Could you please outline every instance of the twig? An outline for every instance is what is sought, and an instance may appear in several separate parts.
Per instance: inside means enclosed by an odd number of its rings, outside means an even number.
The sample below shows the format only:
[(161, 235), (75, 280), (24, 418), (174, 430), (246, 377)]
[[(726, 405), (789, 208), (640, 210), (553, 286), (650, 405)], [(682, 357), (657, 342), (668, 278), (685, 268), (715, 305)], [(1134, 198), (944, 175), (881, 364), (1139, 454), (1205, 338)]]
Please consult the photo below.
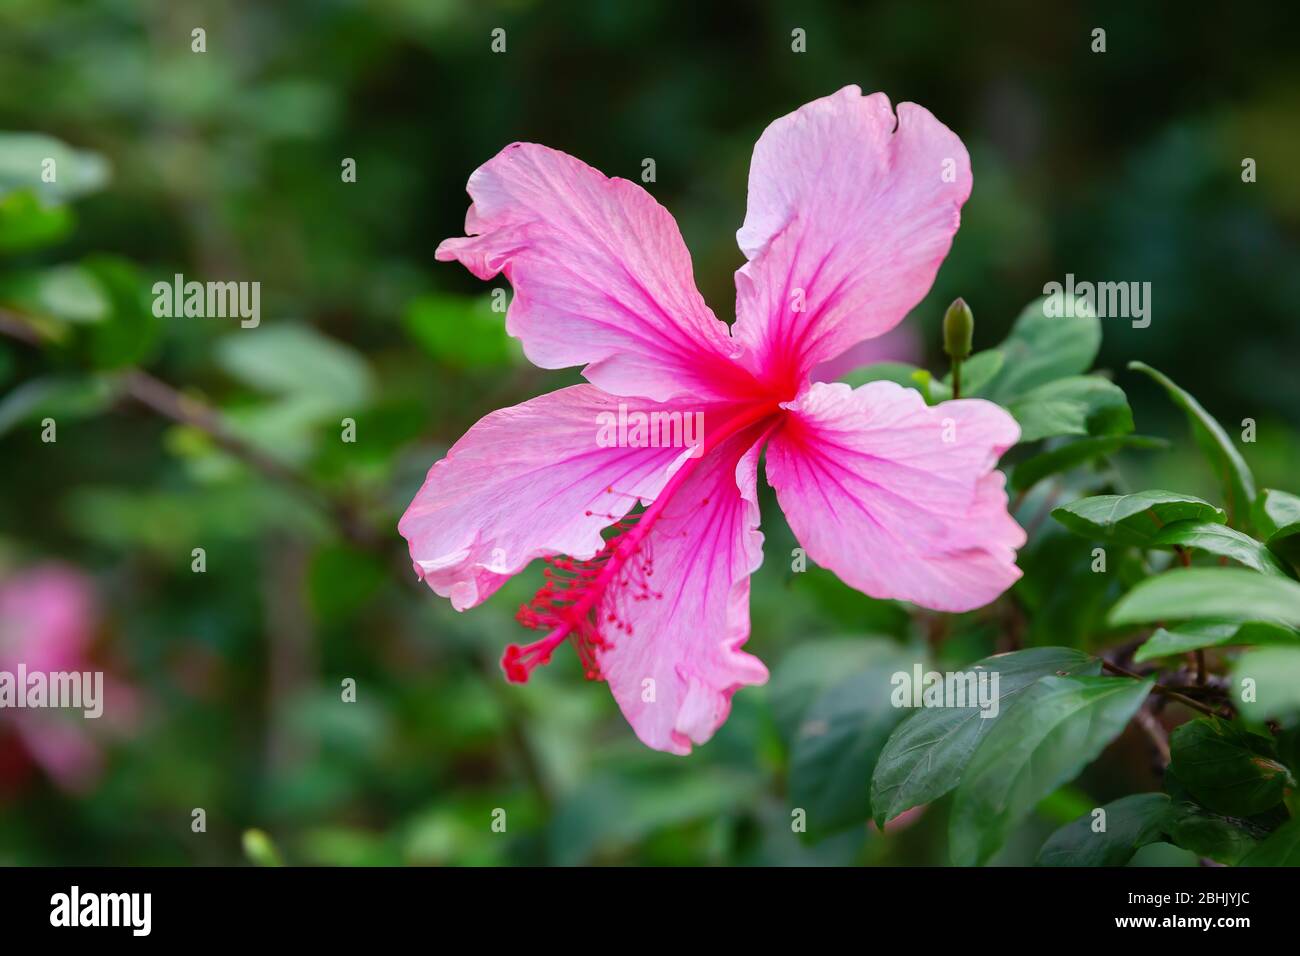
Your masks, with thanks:
[(16, 314), (0, 308), (0, 333), (35, 347), (39, 347), (43, 344), (38, 334)]
[(1156, 752), (1159, 768), (1163, 772), (1168, 766), (1171, 760), (1171, 755), (1168, 737), (1164, 727), (1151, 711), (1141, 708), (1137, 713), (1134, 718), (1139, 727), (1144, 731), (1150, 740)]
[[(1204, 714), (1230, 720), (1230, 716), (1215, 710), (1183, 694), (1177, 692), (1156, 681), (1152, 688), (1154, 692)], [(1102, 664), (1103, 668), (1112, 673), (1140, 680), (1146, 680), (1142, 675), (1135, 673), (1103, 659)]]
[(256, 448), (234, 434), (220, 413), (141, 369), (133, 368), (121, 374), (126, 393), (137, 401), (165, 418), (201, 430), (223, 449), (267, 476), (294, 488), (335, 521), (346, 538), (355, 544), (369, 546), (375, 542), (374, 531), (361, 521), (351, 504), (326, 494), (305, 474)]
[[(207, 434), (219, 447), (268, 477), (292, 487), (333, 520), (347, 539), (356, 545), (371, 548), (377, 543), (376, 534), (360, 517), (351, 503), (327, 494), (307, 475), (256, 448), (235, 434), (220, 412), (139, 368), (129, 368), (119, 374), (118, 380), (125, 394), (161, 416), (177, 423), (193, 427)], [(0, 333), (38, 349), (45, 344), (38, 333), (17, 313), (0, 308)]]

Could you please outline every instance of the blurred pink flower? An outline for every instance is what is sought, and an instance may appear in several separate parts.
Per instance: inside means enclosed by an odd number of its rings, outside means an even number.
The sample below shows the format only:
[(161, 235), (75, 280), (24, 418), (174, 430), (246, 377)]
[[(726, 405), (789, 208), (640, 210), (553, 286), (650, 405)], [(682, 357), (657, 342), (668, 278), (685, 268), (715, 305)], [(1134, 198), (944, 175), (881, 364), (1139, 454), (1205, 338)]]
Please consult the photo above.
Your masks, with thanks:
[[(103, 669), (88, 659), (99, 617), (91, 580), (73, 567), (49, 562), (29, 568), (0, 581), (0, 670), (15, 674), (22, 663), (28, 672), (95, 672)], [(59, 786), (69, 790), (82, 790), (92, 783), (101, 771), (102, 757), (99, 744), (81, 711), (69, 712), (52, 709), (5, 709), (0, 709), (0, 722), (8, 723), (26, 752)], [(129, 716), (135, 704), (132, 693), (104, 676), (103, 692), (106, 702), (105, 713), (114, 712), (119, 719)]]
[[(926, 293), (951, 244), (972, 180), (962, 141), (923, 108), (847, 87), (772, 123), (756, 144), (750, 173), (748, 212), (737, 239), (749, 262), (737, 272), (737, 321), (730, 329), (711, 312), (694, 286), (689, 256), (672, 216), (638, 185), (604, 175), (566, 154), (533, 144), (514, 143), (471, 175), (467, 237), (445, 240), (436, 257), (461, 262), (482, 280), (504, 273), (515, 291), (505, 322), (534, 364), (548, 369), (582, 364), (588, 382), (490, 413), (437, 462), (399, 524), (419, 576), (458, 610), (476, 606), (538, 556), (548, 560), (546, 582), (519, 618), (547, 636), (525, 647), (509, 646), (502, 661), (508, 678), (521, 682), (565, 640), (573, 642), (591, 678), (603, 677), (642, 742), (678, 754), (708, 739), (726, 718), (736, 689), (767, 680), (765, 665), (740, 649), (749, 636), (749, 576), (761, 563), (756, 463), (766, 447), (768, 479), (806, 554), (867, 594), (956, 612), (992, 601), (1020, 575), (1013, 561), (1025, 535), (1007, 513), (1004, 479), (993, 467), (1020, 432), (1010, 415), (987, 401), (959, 400), (928, 408), (917, 391), (881, 381), (858, 388), (810, 381), (813, 368), (891, 330)], [(597, 423), (640, 414), (704, 416), (703, 442), (599, 441)]]

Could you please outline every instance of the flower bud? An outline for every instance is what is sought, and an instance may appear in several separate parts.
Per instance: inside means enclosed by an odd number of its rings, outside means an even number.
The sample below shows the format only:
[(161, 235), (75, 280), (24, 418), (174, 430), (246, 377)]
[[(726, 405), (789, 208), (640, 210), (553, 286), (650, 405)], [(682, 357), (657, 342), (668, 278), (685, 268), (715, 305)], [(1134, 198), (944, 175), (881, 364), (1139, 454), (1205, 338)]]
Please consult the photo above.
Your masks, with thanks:
[(943, 321), (943, 331), (944, 351), (951, 358), (959, 361), (971, 356), (973, 333), (973, 316), (964, 299), (958, 297), (950, 306), (946, 312)]

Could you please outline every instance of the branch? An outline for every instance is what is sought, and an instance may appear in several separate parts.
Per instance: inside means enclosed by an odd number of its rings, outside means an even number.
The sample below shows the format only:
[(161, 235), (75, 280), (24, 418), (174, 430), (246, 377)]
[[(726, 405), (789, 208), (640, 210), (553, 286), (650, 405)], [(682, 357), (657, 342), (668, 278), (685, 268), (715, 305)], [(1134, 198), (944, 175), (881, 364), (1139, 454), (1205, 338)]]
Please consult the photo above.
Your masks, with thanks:
[(1170, 746), (1167, 733), (1157, 717), (1149, 710), (1142, 708), (1135, 715), (1134, 720), (1146, 734), (1150, 740), (1156, 753), (1159, 769), (1163, 772), (1168, 766), (1171, 760)]
[(249, 444), (234, 433), (219, 412), (139, 368), (131, 368), (121, 375), (126, 394), (164, 418), (201, 430), (223, 449), (266, 476), (293, 488), (336, 521), (344, 535), (356, 543), (369, 544), (374, 538), (373, 532), (360, 521), (353, 508), (346, 502), (333, 498), (320, 489), (310, 477)]
[(0, 333), (31, 346), (40, 348), (43, 344), (38, 334), (24, 321), (16, 314), (0, 308)]
[[(126, 395), (166, 419), (198, 429), (206, 434), (221, 448), (264, 475), (294, 489), (330, 518), (350, 542), (372, 549), (378, 541), (375, 531), (363, 521), (352, 503), (326, 493), (306, 474), (254, 447), (237, 435), (218, 411), (141, 369), (133, 367), (119, 373), (119, 380)], [(45, 344), (38, 333), (17, 313), (0, 308), (0, 333), (38, 349)]]
[[(1158, 682), (1153, 685), (1154, 692), (1204, 714), (1230, 720), (1232, 715), (1217, 711), (1183, 694), (1177, 692)], [(1103, 668), (1111, 673), (1140, 680), (1147, 679), (1141, 675), (1121, 667), (1103, 658), (1102, 663)]]

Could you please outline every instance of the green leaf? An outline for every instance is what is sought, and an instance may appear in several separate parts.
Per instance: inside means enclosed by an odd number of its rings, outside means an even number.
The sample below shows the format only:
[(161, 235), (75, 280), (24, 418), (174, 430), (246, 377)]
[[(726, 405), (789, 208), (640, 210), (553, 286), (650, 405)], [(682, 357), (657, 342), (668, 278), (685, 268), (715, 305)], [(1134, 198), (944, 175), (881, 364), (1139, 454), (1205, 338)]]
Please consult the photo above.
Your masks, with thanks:
[(1192, 568), (1172, 570), (1139, 583), (1115, 605), (1108, 618), (1110, 624), (1116, 626), (1164, 621), (1215, 618), (1280, 622), (1294, 626), (1300, 625), (1300, 584), (1287, 579), (1262, 575), (1247, 570), (1227, 568)]
[(1286, 767), (1275, 759), (1272, 741), (1215, 718), (1192, 720), (1176, 728), (1170, 736), (1171, 768), (1184, 788), (1201, 804), (1212, 811), (1235, 817), (1246, 817), (1261, 813), (1281, 803), (1288, 788), (1294, 786), (1294, 781)]
[(73, 231), (75, 215), (69, 206), (45, 206), (31, 190), (22, 190), (0, 197), (0, 253), (24, 252), (56, 243), (67, 237)]
[(1050, 526), (1026, 545), (1019, 562), (1025, 573), (1014, 587), (1015, 597), (1025, 611), (1024, 643), (1028, 646), (1062, 646), (1086, 648), (1095, 644), (1097, 635), (1106, 631), (1105, 614), (1132, 582), (1144, 574), (1137, 552), (1126, 549), (1116, 549), (1106, 556), (1106, 573), (1093, 572), (1098, 563), (1094, 544)]
[(1134, 653), (1134, 662), (1141, 663), (1163, 657), (1176, 656), (1199, 649), (1229, 645), (1294, 645), (1300, 647), (1300, 631), (1282, 625), (1265, 622), (1248, 622), (1213, 620), (1187, 621), (1172, 628), (1159, 628)]
[(325, 412), (359, 410), (367, 400), (372, 388), (372, 378), (364, 357), (350, 347), (327, 337), (309, 326), (285, 323), (229, 333), (219, 340), (216, 352), (217, 361), (229, 374), (249, 386), (261, 391), (302, 401)]
[(1249, 520), (1255, 493), (1254, 478), (1248, 466), (1223, 428), (1192, 396), (1159, 371), (1141, 362), (1130, 362), (1127, 368), (1144, 373), (1163, 386), (1175, 404), (1185, 412), (1197, 443), (1213, 465), (1224, 491), (1229, 523), (1235, 525)]
[(24, 422), (52, 417), (60, 427), (66, 420), (86, 417), (103, 411), (117, 395), (113, 381), (105, 376), (51, 377), (27, 380), (0, 397), (0, 437)]
[(1100, 662), (1083, 652), (1067, 648), (1040, 647), (987, 657), (970, 666), (967, 671), (986, 670), (998, 674), (998, 717), (984, 718), (978, 708), (922, 708), (907, 719), (893, 732), (880, 755), (872, 780), (872, 808), (877, 825), (882, 826), (905, 810), (932, 801), (955, 788), (980, 743), (998, 722), (1004, 719), (1025, 689), (1043, 676), (1100, 673)]
[(878, 661), (821, 692), (808, 709), (794, 741), (789, 774), (789, 796), (792, 807), (805, 809), (808, 836), (818, 838), (871, 818), (870, 784), (880, 750), (906, 711), (891, 704), (892, 676), (900, 671), (911, 673), (914, 657), (900, 655), (890, 660)]
[(1083, 791), (1073, 784), (1067, 784), (1050, 794), (1035, 806), (1034, 813), (1040, 818), (1058, 825), (1064, 825), (1089, 812), (1094, 808), (1094, 800)]
[(512, 341), (505, 330), (504, 315), (492, 311), (488, 297), (471, 298), (442, 294), (428, 294), (414, 299), (407, 304), (402, 321), (408, 333), (434, 358), (451, 367), (461, 369), (483, 369), (498, 368), (511, 364), (519, 350), (518, 344)]
[(1124, 392), (1111, 382), (1098, 376), (1073, 376), (1050, 382), (1032, 389), (1009, 402), (1007, 408), (1021, 426), (1021, 444), (1052, 436), (1125, 434), (1133, 431), (1133, 418)]
[(0, 133), (0, 196), (21, 189), (33, 190), (48, 204), (60, 203), (101, 189), (109, 180), (109, 165), (101, 155), (90, 151), (77, 150), (50, 136), (34, 133)]
[(1059, 294), (1038, 299), (1025, 308), (1015, 322), (1007, 339), (997, 348), (1004, 353), (1005, 360), (1001, 370), (984, 390), (993, 400), (1005, 404), (1011, 399), (1047, 382), (1089, 371), (1096, 356), (1101, 342), (1101, 324), (1084, 300), (1075, 297), (1073, 317), (1064, 317), (1065, 296)]
[(1239, 861), (1238, 866), (1284, 866), (1291, 867), (1300, 866), (1300, 819), (1293, 819), (1281, 826), (1252, 851)]
[(79, 265), (68, 264), (38, 271), (20, 273), (9, 277), (0, 286), (0, 301), (14, 304), (23, 312), (72, 324), (101, 322), (109, 316), (111, 307), (108, 295), (91, 271)]
[(1223, 522), (1227, 517), (1222, 510), (1196, 497), (1160, 490), (1150, 490), (1128, 495), (1107, 495), (1084, 498), (1053, 510), (1052, 517), (1078, 535), (1092, 539), (1105, 539), (1138, 546), (1147, 546), (1165, 525), (1175, 521), (1195, 519), (1210, 522)]
[(1300, 571), (1300, 497), (1273, 489), (1262, 489), (1256, 498), (1254, 510), (1254, 526), (1272, 551)]
[[(974, 354), (964, 361), (961, 368), (962, 388), (962, 398), (978, 396), (1000, 371), (1005, 363), (1005, 354), (999, 349), (989, 349)], [(951, 394), (952, 378), (951, 372), (941, 380)]]
[(873, 661), (884, 659), (895, 660), (900, 650), (895, 642), (882, 639), (842, 638), (799, 643), (785, 656), (773, 671), (766, 694), (778, 731), (787, 743), (794, 740), (808, 708), (821, 692), (850, 674), (863, 670)]
[(1148, 449), (1161, 449), (1169, 447), (1169, 443), (1162, 439), (1145, 436), (1129, 435), (1109, 435), (1082, 439), (1067, 443), (1027, 459), (1016, 465), (1010, 480), (1010, 488), (1015, 491), (1022, 491), (1030, 488), (1043, 478), (1069, 470), (1086, 462), (1106, 457), (1125, 448)]
[(1190, 801), (1176, 801), (1171, 806), (1165, 820), (1165, 828), (1172, 842), (1179, 847), (1226, 865), (1235, 865), (1256, 847), (1258, 839), (1264, 835), (1265, 831), (1246, 820), (1214, 813)]
[(1289, 578), (1287, 570), (1268, 548), (1254, 539), (1221, 523), (1192, 519), (1173, 522), (1161, 529), (1149, 543), (1149, 547), (1170, 549), (1183, 548), (1198, 549), (1217, 556), (1229, 558), (1263, 574)]
[(1044, 677), (1029, 688), (1015, 708), (991, 730), (977, 750), (956, 792), (950, 823), (950, 845), (954, 864), (977, 865), (986, 862), (1005, 840), (1010, 831), (1047, 795), (1073, 778), (1121, 732), (1149, 693), (1154, 681), (1099, 677)]
[[(1122, 866), (1128, 863), (1138, 848), (1162, 840), (1164, 821), (1170, 807), (1170, 798), (1164, 793), (1142, 793), (1124, 797), (1103, 806), (1104, 818), (1098, 818), (1089, 813), (1059, 829), (1050, 837), (1039, 852), (1036, 863), (1043, 866)], [(1104, 830), (1094, 830), (1103, 820)]]
[(328, 545), (319, 549), (312, 557), (308, 573), (307, 588), (317, 620), (324, 622), (337, 622), (346, 620), (364, 607), (388, 580), (383, 563), (372, 554), (343, 545)]
[(91, 363), (97, 368), (106, 369), (145, 363), (154, 354), (160, 334), (159, 325), (150, 308), (142, 281), (134, 265), (126, 260), (110, 256), (93, 256), (82, 262), (83, 269), (97, 282), (106, 299), (108, 310), (105, 319), (79, 330), (81, 343)]
[(1197, 854), (1166, 841), (1158, 841), (1139, 849), (1126, 866), (1130, 868), (1185, 868), (1198, 866), (1199, 860)]
[(1282, 730), (1275, 738), (1279, 758), (1292, 772), (1293, 776), (1300, 776), (1300, 724), (1295, 724)]
[(1300, 497), (1286, 492), (1273, 489), (1262, 489), (1256, 499), (1254, 517), (1255, 526), (1265, 540), (1270, 542), (1277, 538), (1300, 534)]
[(1233, 686), (1240, 690), (1244, 679), (1254, 680), (1254, 700), (1241, 700), (1239, 706), (1243, 716), (1258, 723), (1270, 718), (1288, 717), (1300, 711), (1300, 641), (1293, 646), (1272, 646), (1250, 651), (1238, 659), (1232, 670)]
[(727, 768), (700, 766), (687, 768), (653, 759), (644, 768), (593, 774), (563, 799), (548, 820), (546, 839), (555, 862), (560, 865), (581, 865), (603, 856), (624, 853), (660, 830), (697, 821), (713, 820), (738, 809), (752, 807), (760, 795), (762, 780), (756, 774)]

